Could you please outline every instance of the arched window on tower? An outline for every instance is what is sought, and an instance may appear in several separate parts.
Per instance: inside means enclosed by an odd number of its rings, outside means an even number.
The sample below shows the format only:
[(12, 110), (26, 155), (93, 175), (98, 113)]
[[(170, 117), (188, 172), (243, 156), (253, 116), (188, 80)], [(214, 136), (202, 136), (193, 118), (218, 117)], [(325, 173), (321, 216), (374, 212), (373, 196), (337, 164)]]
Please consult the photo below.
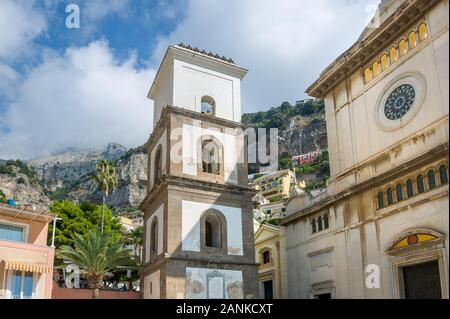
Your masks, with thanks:
[(418, 29), (419, 33), (419, 37), (420, 41), (422, 41), (428, 38), (428, 32), (427, 25), (425, 23), (421, 23)]
[(398, 52), (396, 47), (392, 47), (390, 50), (390, 62), (391, 64), (395, 63), (398, 59)]
[(156, 152), (154, 162), (154, 183), (155, 185), (158, 184), (161, 178), (162, 172), (162, 148), (163, 147), (159, 146)]
[(204, 242), (205, 247), (210, 248), (222, 248), (222, 222), (218, 215), (213, 213), (208, 213), (204, 220), (205, 244)]
[(428, 179), (428, 183), (429, 189), (434, 189), (436, 186), (436, 181), (435, 174), (433, 170), (429, 170), (431, 171), (428, 171), (427, 175)]
[(415, 47), (416, 47), (417, 43), (417, 39), (415, 31), (412, 31), (408, 36), (409, 48), (411, 49)]
[(441, 165), (439, 168), (439, 172), (441, 185), (444, 185), (448, 183), (448, 177), (447, 170), (445, 165)]
[(400, 57), (402, 57), (407, 54), (408, 50), (408, 48), (406, 40), (402, 39), (399, 43), (399, 53)]
[(389, 59), (387, 54), (386, 53), (381, 56), (381, 67), (382, 71), (386, 71), (384, 70), (388, 69), (389, 65)]
[(388, 205), (389, 205), (393, 204), (394, 200), (393, 202), (393, 195), (392, 188), (388, 188), (386, 192), (387, 196), (387, 201)]
[(365, 82), (367, 83), (371, 81), (373, 77), (372, 70), (368, 67), (367, 67), (364, 72)]
[(383, 192), (378, 192), (377, 197), (378, 204), (378, 208), (380, 209), (384, 208), (384, 199)]
[(414, 193), (412, 180), (408, 180), (406, 183), (407, 194), (408, 198), (410, 198), (414, 196)]
[(202, 142), (202, 171), (206, 173), (220, 175), (220, 151), (219, 147), (217, 143), (211, 139), (209, 139)]
[(209, 96), (203, 96), (201, 100), (201, 113), (204, 114), (211, 115), (215, 115), (215, 107), (216, 107), (214, 99)]
[(418, 176), (417, 177), (417, 181), (416, 179), (417, 185), (417, 189), (419, 194), (424, 192), (424, 184), (423, 177), (424, 176), (420, 175)]
[(402, 186), (401, 184), (397, 184), (396, 187), (397, 202), (402, 201), (403, 199), (403, 193)]
[(150, 232), (150, 247), (151, 255), (153, 255), (157, 254), (158, 244), (158, 221), (157, 217), (154, 217), (154, 218), (151, 225)]
[(380, 64), (378, 61), (374, 61), (376, 62), (373, 62), (372, 67), (373, 72), (373, 76), (376, 77), (381, 73)]

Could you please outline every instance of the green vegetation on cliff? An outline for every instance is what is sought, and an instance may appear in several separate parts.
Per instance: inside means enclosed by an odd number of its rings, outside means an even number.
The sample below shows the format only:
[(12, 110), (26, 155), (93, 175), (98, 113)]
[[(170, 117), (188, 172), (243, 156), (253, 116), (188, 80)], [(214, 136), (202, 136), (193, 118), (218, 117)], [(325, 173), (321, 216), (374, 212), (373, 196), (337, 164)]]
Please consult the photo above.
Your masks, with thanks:
[(293, 106), (288, 102), (284, 102), (278, 107), (273, 107), (267, 111), (263, 111), (252, 113), (246, 113), (242, 115), (242, 122), (256, 128), (273, 128), (286, 129), (289, 124), (292, 117), (297, 115), (304, 116), (311, 116), (314, 114), (324, 112), (324, 102), (321, 100), (304, 100), (298, 102)]

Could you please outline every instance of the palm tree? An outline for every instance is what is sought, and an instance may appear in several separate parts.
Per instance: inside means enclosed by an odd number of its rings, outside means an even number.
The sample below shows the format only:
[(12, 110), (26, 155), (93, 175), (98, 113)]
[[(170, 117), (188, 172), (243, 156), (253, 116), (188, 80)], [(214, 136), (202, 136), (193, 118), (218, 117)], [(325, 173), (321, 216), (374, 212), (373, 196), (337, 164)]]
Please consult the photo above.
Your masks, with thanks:
[(102, 191), (102, 204), (103, 202), (102, 209), (101, 230), (103, 233), (104, 223), (104, 214), (105, 200), (111, 190), (112, 191), (117, 185), (117, 180), (115, 167), (112, 163), (105, 160), (101, 160), (97, 162), (96, 169), (96, 174), (94, 175), (94, 179), (98, 186)]
[(141, 257), (141, 249), (143, 245), (144, 228), (143, 226), (139, 226), (133, 230), (129, 233), (128, 234), (127, 242), (134, 247), (134, 254), (136, 259), (140, 259)]
[(98, 299), (99, 295), (99, 290), (103, 285), (103, 279), (106, 273), (122, 267), (126, 267), (136, 269), (136, 263), (131, 257), (129, 251), (125, 250), (121, 242), (112, 239), (112, 232), (101, 232), (98, 227), (92, 230), (85, 236), (75, 233), (72, 238), (71, 245), (65, 245), (60, 248), (56, 255), (66, 263), (76, 264), (86, 276), (90, 288), (93, 289), (93, 299)]

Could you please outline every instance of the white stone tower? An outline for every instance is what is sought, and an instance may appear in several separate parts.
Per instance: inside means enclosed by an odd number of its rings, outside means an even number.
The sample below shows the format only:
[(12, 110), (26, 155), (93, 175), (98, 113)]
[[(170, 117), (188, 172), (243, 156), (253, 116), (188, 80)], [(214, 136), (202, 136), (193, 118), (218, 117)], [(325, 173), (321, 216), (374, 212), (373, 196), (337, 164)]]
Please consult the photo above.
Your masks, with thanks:
[(248, 186), (246, 149), (243, 135), (238, 132), (244, 127), (240, 122), (240, 82), (247, 72), (231, 60), (180, 44), (176, 46), (170, 46), (167, 51), (148, 95), (154, 102), (154, 119), (153, 132), (146, 145), (148, 152), (148, 193), (141, 206), (144, 216), (145, 233), (144, 248), (144, 263), (141, 281), (143, 298), (258, 298), (258, 280), (254, 254), (251, 190)]

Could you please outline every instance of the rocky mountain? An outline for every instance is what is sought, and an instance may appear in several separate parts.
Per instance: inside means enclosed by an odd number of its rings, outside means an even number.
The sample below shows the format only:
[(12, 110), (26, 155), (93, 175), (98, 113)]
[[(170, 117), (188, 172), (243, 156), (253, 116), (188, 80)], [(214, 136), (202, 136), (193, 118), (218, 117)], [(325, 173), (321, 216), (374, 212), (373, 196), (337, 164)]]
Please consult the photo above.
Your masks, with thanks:
[[(117, 209), (134, 207), (138, 206), (145, 196), (146, 192), (147, 166), (147, 158), (143, 146), (129, 150), (117, 143), (110, 143), (105, 149), (100, 151), (90, 150), (67, 149), (50, 157), (31, 160), (26, 162), (18, 161), (4, 161), (0, 166), (0, 189), (5, 194), (6, 198), (14, 198), (21, 204), (43, 208), (47, 207), (54, 200), (69, 199), (77, 202), (88, 201), (101, 203), (101, 193), (92, 179), (96, 164), (99, 159), (105, 159), (113, 162), (116, 166), (118, 185), (107, 199), (108, 206)], [(30, 176), (21, 173), (21, 168), (26, 167)]]
[(39, 183), (35, 171), (22, 161), (9, 161), (3, 160), (0, 164), (0, 202), (10, 198), (14, 198), (19, 203), (30, 208), (41, 209), (46, 209), (50, 203), (50, 200)]
[[(282, 103), (279, 107), (275, 107), (263, 112), (250, 113), (242, 115), (242, 121), (252, 127), (257, 128), (278, 128), (278, 153), (279, 160), (289, 160), (294, 156), (327, 149), (327, 137), (325, 115), (324, 104), (322, 100), (317, 100), (309, 99), (296, 102), (295, 106), (287, 102)], [(258, 173), (258, 165), (254, 165), (249, 168), (250, 173)]]

